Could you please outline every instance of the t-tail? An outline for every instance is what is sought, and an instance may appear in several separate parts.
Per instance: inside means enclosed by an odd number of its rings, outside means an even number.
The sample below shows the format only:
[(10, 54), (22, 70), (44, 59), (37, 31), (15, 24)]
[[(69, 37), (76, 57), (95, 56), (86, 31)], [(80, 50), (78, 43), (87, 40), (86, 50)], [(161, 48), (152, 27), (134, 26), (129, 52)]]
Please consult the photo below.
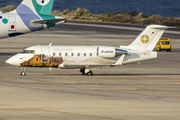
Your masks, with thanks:
[(23, 14), (30, 14), (32, 15), (30, 16), (35, 18), (31, 20), (30, 23), (31, 26), (38, 27), (42, 25), (43, 24), (44, 24), (48, 25), (44, 27), (48, 27), (48, 28), (53, 26), (59, 24), (66, 22), (66, 19), (62, 17), (49, 15), (51, 14), (51, 13), (54, 2), (54, 0), (22, 0), (24, 1), (20, 4), (16, 10), (16, 12), (20, 15), (22, 20), (25, 19), (23, 20), (27, 19), (27, 15), (26, 17), (23, 17)]
[(157, 43), (163, 34), (165, 30), (165, 29), (169, 28), (169, 27), (161, 25), (150, 25), (148, 26), (147, 26), (133, 42), (128, 46), (121, 46), (121, 48), (125, 48), (129, 49), (140, 50), (153, 51), (153, 50), (155, 47)]
[(52, 8), (54, 3), (54, 0), (23, 0), (21, 4), (14, 10), (8, 13), (2, 13), (0, 14), (2, 21), (0, 21), (0, 39), (3, 38), (12, 37), (23, 34), (35, 31), (42, 30), (45, 28), (48, 28), (56, 25), (61, 24), (66, 22), (66, 19), (64, 17), (56, 16), (51, 15)]

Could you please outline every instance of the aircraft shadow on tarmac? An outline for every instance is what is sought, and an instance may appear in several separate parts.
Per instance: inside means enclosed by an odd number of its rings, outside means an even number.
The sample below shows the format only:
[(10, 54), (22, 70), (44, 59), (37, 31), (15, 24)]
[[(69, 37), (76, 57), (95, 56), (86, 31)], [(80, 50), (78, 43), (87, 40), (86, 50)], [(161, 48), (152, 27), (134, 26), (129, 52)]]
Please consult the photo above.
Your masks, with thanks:
[[(171, 73), (173, 74), (168, 73), (167, 75), (167, 73), (161, 74), (163, 73), (159, 74), (140, 74), (136, 73), (138, 74), (130, 73), (128, 74), (95, 74), (92, 76), (96, 76), (94, 77), (99, 76), (170, 76), (168, 75), (172, 76), (176, 75), (180, 75), (180, 73), (178, 74), (179, 73), (175, 74)], [(47, 75), (50, 76), (48, 75), (55, 76), (57, 75), (58, 76), (85, 76), (87, 75), (75, 74), (45, 74), (43, 75)]]

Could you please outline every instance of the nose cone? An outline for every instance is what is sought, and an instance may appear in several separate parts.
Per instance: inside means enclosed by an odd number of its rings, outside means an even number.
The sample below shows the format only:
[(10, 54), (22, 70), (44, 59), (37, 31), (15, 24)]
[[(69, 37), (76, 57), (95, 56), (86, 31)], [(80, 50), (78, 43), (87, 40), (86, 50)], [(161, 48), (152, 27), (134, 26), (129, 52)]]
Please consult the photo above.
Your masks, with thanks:
[(5, 63), (16, 66), (22, 66), (20, 65), (22, 61), (18, 58), (14, 56), (12, 57), (5, 61), (7, 62)]

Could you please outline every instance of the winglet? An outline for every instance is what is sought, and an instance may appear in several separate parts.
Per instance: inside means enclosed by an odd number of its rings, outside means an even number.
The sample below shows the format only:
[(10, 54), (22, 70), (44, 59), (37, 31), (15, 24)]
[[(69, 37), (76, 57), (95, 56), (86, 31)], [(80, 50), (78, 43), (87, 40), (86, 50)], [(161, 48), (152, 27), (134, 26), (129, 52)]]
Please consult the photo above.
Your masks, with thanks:
[(124, 60), (125, 55), (124, 53), (114, 65), (122, 65), (123, 60)]

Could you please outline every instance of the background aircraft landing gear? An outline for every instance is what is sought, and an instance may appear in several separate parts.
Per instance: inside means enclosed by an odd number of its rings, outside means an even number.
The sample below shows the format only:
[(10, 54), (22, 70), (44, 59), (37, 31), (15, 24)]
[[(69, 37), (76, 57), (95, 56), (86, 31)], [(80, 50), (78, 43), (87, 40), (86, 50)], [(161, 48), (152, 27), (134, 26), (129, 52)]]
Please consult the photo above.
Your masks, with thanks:
[(21, 67), (21, 74), (19, 75), (24, 76), (26, 75), (25, 71), (25, 67)]

